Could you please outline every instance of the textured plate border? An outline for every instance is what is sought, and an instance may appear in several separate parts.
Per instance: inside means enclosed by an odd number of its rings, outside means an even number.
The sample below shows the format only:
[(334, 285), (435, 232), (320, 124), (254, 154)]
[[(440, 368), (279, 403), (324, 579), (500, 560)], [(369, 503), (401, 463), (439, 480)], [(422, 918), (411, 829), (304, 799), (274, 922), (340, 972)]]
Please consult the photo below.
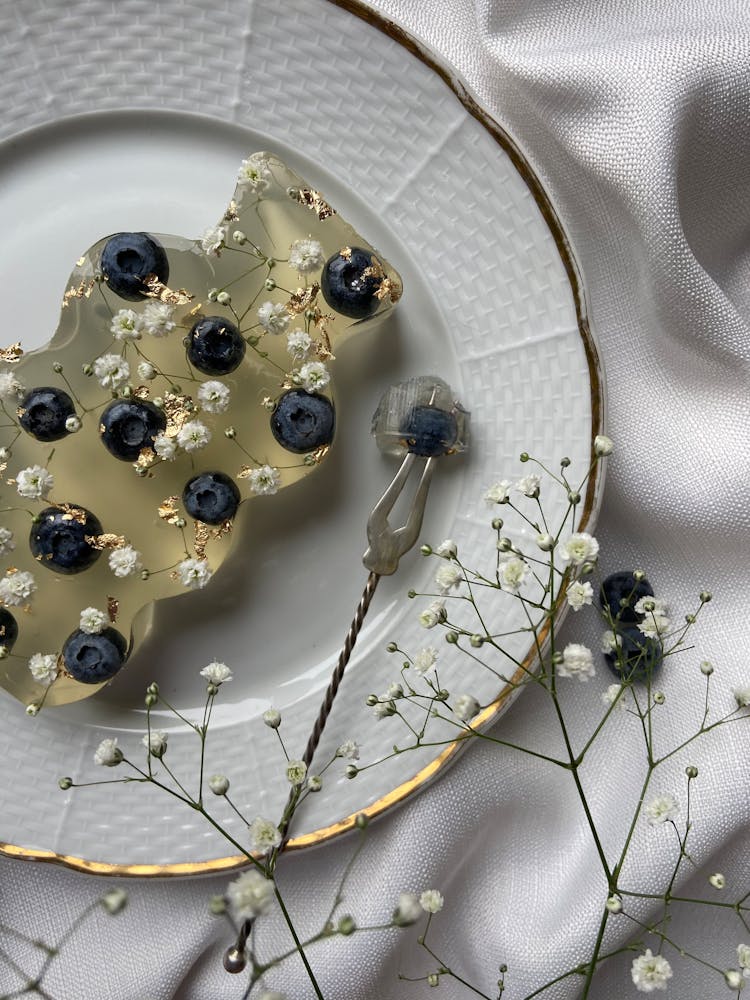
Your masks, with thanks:
[[(465, 109), (491, 136), (507, 155), (526, 184), (552, 235), (573, 293), (577, 322), (587, 362), (591, 395), (591, 446), (595, 436), (603, 432), (605, 415), (604, 381), (597, 349), (590, 329), (582, 278), (570, 244), (559, 217), (533, 168), (513, 139), (473, 97), (462, 80), (431, 51), (402, 28), (367, 6), (360, 0), (327, 0), (387, 35), (439, 76), (453, 92)], [(180, 877), (229, 871), (247, 865), (247, 858), (237, 855), (200, 862), (189, 862), (159, 865), (94, 862), (73, 856), (19, 846), (0, 841), (0, 853), (8, 857), (23, 860), (56, 863), (81, 872), (109, 876), (150, 877)], [(327, 826), (290, 840), (287, 849), (298, 849), (317, 845), (353, 829), (358, 814), (363, 813), (371, 818), (380, 815), (399, 804), (434, 778), (456, 757), (466, 743), (465, 738), (459, 738), (414, 776), (368, 806)], [(588, 483), (579, 523), (580, 530), (594, 525), (604, 484), (604, 466), (600, 463)], [(475, 725), (484, 728), (492, 724), (509, 705), (516, 693), (510, 685), (476, 718)], [(512, 679), (516, 683), (537, 658), (531, 650)], [(558, 614), (563, 611), (561, 595), (557, 601)]]

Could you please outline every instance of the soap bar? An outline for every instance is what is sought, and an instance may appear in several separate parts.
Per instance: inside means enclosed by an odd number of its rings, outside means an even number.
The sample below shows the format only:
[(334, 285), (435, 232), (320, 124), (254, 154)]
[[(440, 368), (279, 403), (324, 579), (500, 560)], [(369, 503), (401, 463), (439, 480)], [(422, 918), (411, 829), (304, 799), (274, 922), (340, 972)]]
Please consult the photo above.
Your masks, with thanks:
[(241, 163), (233, 196), (222, 218), (199, 239), (140, 232), (114, 234), (96, 243), (77, 262), (64, 293), (59, 326), (48, 347), (25, 355), (19, 343), (0, 350), (0, 467), (0, 685), (36, 712), (40, 706), (68, 703), (93, 694), (121, 669), (149, 629), (153, 602), (206, 586), (232, 548), (232, 527), (250, 499), (272, 495), (310, 473), (324, 459), (335, 439), (334, 364), (338, 344), (385, 320), (402, 293), (401, 279), (392, 266), (311, 187), (271, 153), (255, 153)]

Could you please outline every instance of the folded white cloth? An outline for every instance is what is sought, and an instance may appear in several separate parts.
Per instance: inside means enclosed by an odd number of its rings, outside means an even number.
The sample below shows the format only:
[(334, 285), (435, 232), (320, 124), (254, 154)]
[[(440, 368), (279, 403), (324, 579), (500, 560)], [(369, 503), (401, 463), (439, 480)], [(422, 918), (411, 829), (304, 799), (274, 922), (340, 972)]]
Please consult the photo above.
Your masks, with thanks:
[[(693, 610), (703, 587), (715, 592), (695, 631), (695, 647), (670, 661), (660, 680), (667, 701), (656, 710), (660, 748), (674, 745), (700, 722), (704, 687), (699, 661), (714, 661), (713, 704), (731, 709), (733, 687), (750, 681), (746, 608), (750, 464), (748, 405), (750, 217), (750, 47), (745, 0), (708, 4), (695, 0), (609, 4), (594, 0), (374, 0), (371, 8), (410, 31), (462, 78), (482, 105), (512, 133), (549, 190), (580, 264), (607, 378), (609, 432), (616, 443), (597, 532), (605, 571), (642, 566), (676, 617)], [(445, 894), (445, 909), (433, 922), (432, 947), (454, 971), (494, 997), (499, 965), (508, 965), (504, 998), (521, 998), (590, 955), (607, 892), (570, 774), (533, 758), (479, 742), (435, 784), (375, 825), (347, 891), (347, 907), (362, 924), (387, 921), (400, 891), (437, 887)], [(207, 913), (206, 900), (228, 881), (215, 878), (127, 883), (131, 904), (118, 918), (92, 920), (52, 966), (44, 989), (59, 1000), (198, 1000), (240, 997), (243, 983), (220, 968), (227, 926)], [(750, 889), (750, 781), (747, 768), (747, 724), (711, 733), (657, 771), (652, 791), (673, 793), (686, 813), (686, 764), (699, 767), (692, 789), (690, 854), (677, 881), (685, 895), (734, 901)], [(327, 1000), (391, 1000), (431, 996), (430, 986), (398, 982), (397, 971), (416, 977), (436, 965), (416, 947), (413, 932), (361, 933), (310, 950)], [(48, 940), (111, 883), (49, 866), (33, 865), (2, 859), (1, 921)], [(641, 736), (633, 716), (611, 720), (582, 776), (607, 854), (614, 857), (640, 789)], [(348, 845), (335, 843), (283, 860), (279, 880), (304, 933), (317, 927)], [(676, 905), (669, 936), (719, 969), (737, 966), (736, 944), (750, 940), (730, 911)], [(635, 833), (628, 882), (650, 892), (666, 885), (677, 846), (674, 830), (640, 824)], [(528, 747), (555, 747), (549, 705), (533, 690), (517, 701), (493, 732)], [(669, 989), (683, 1000), (728, 996), (720, 973), (666, 949), (675, 973)], [(606, 681), (601, 674), (588, 684), (568, 683), (561, 695), (575, 745), (590, 731)], [(598, 971), (591, 995), (599, 1000), (635, 995), (627, 952)], [(301, 964), (292, 959), (270, 979), (291, 1000), (314, 996)], [(564, 637), (598, 647), (597, 625), (570, 616)], [(628, 918), (612, 918), (612, 949), (639, 935)], [(543, 995), (554, 1000), (579, 995), (581, 977), (564, 980)], [(449, 998), (471, 995), (446, 978), (438, 989)], [(719, 870), (728, 885), (719, 895), (706, 881)], [(660, 915), (657, 907), (629, 907), (645, 921)], [(0, 989), (10, 990), (14, 979), (0, 961)], [(11, 936), (2, 933), (4, 950), (15, 949)]]

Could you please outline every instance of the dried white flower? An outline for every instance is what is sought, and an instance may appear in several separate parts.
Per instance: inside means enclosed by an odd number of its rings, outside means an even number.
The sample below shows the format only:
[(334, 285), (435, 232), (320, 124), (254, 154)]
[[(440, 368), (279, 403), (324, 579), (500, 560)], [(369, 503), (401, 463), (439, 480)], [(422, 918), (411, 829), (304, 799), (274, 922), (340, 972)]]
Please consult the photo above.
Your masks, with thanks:
[(142, 568), (140, 553), (131, 546), (127, 545), (114, 549), (109, 553), (108, 560), (109, 567), (116, 577), (123, 578), (133, 575)]
[(18, 494), (27, 499), (45, 499), (54, 487), (54, 477), (45, 467), (34, 465), (23, 469), (16, 476), (16, 486)]
[(32, 573), (25, 571), (7, 573), (0, 581), (0, 602), (7, 606), (19, 606), (25, 604), (37, 589), (36, 583)]
[(204, 678), (208, 683), (218, 686), (233, 679), (233, 675), (231, 670), (224, 662), (213, 661), (200, 670), (200, 676)]
[(517, 481), (515, 488), (525, 496), (531, 498), (538, 497), (541, 481), (539, 474), (528, 474)]
[(576, 612), (586, 605), (591, 605), (593, 600), (593, 589), (591, 583), (587, 581), (586, 582), (574, 581), (568, 588), (566, 594), (566, 599), (569, 606)]
[(675, 819), (679, 812), (679, 805), (674, 796), (669, 793), (664, 793), (656, 796), (649, 801), (644, 807), (644, 813), (650, 825), (655, 826)]
[(259, 194), (268, 188), (271, 175), (268, 158), (260, 154), (254, 154), (248, 158), (242, 160), (237, 177), (237, 184), (242, 187), (246, 187)]
[(174, 437), (168, 435), (164, 432), (160, 431), (153, 440), (153, 448), (157, 456), (163, 461), (174, 461), (177, 451), (177, 445)]
[(145, 734), (142, 739), (142, 745), (148, 750), (149, 754), (158, 759), (162, 758), (167, 748), (168, 736), (164, 731), (151, 729), (150, 733)]
[(80, 617), (79, 626), (80, 630), (88, 634), (99, 634), (109, 625), (109, 619), (106, 613), (99, 610), (93, 607), (88, 607), (81, 612)]
[(447, 619), (447, 614), (444, 601), (433, 601), (419, 616), (419, 621), (422, 626), (427, 629), (433, 628), (440, 623), (444, 623)]
[(193, 420), (185, 423), (178, 432), (176, 438), (178, 445), (188, 452), (192, 452), (200, 449), (206, 446), (211, 438), (211, 433), (204, 423), (198, 420)]
[(93, 372), (102, 387), (112, 390), (115, 390), (127, 382), (130, 376), (130, 368), (128, 362), (118, 354), (105, 354), (96, 359), (93, 363)]
[(275, 304), (269, 301), (261, 305), (257, 313), (259, 323), (267, 333), (276, 335), (285, 332), (292, 317), (283, 305), (279, 303)]
[(513, 555), (502, 560), (498, 567), (498, 573), (501, 589), (506, 592), (515, 594), (518, 593), (530, 572), (529, 567), (525, 561), (517, 556)]
[(586, 681), (595, 674), (592, 651), (582, 644), (570, 643), (564, 648), (562, 662), (557, 665), (557, 675), (564, 677), (577, 677), (582, 681)]
[(631, 968), (631, 977), (638, 991), (648, 993), (658, 990), (666, 990), (667, 982), (673, 975), (669, 962), (661, 955), (654, 956), (649, 948), (644, 953), (634, 959)]
[(480, 704), (476, 698), (469, 694), (464, 693), (458, 696), (453, 703), (453, 712), (461, 721), (470, 722), (480, 711)]
[(174, 315), (175, 311), (174, 307), (166, 303), (151, 300), (146, 303), (141, 317), (143, 330), (148, 334), (156, 338), (164, 337), (172, 331), (175, 327)]
[(144, 381), (150, 381), (156, 378), (157, 371), (153, 364), (147, 361), (141, 361), (137, 366), (137, 375), (139, 380)]
[(750, 973), (750, 945), (740, 943), (737, 948), (738, 963), (740, 967), (746, 974)]
[(134, 311), (130, 309), (122, 309), (113, 315), (110, 327), (110, 331), (115, 339), (124, 342), (137, 340), (141, 338), (142, 334), (142, 317)]
[(251, 471), (248, 478), (251, 491), (257, 495), (273, 495), (277, 493), (281, 482), (281, 476), (280, 471), (276, 468), (268, 465), (264, 465)]
[(224, 413), (228, 408), (230, 401), (230, 390), (227, 385), (217, 380), (208, 380), (200, 386), (197, 393), (197, 397), (203, 409), (208, 412), (216, 414)]
[(495, 504), (503, 504), (508, 502), (512, 483), (508, 480), (502, 480), (495, 483), (488, 488), (484, 495), (485, 501), (491, 506)]
[(266, 912), (270, 906), (274, 897), (274, 884), (272, 880), (266, 878), (255, 869), (250, 869), (242, 874), (227, 886), (226, 897), (234, 918), (238, 922), (252, 919)]
[(300, 785), (304, 782), (307, 772), (307, 765), (301, 760), (291, 760), (287, 762), (286, 771), (286, 776), (289, 783), (295, 786)]
[(351, 760), (358, 760), (360, 756), (360, 746), (354, 740), (348, 740), (339, 746), (336, 752), (336, 756), (339, 757)]
[(201, 589), (205, 587), (214, 573), (205, 559), (200, 559), (188, 558), (179, 563), (176, 570), (179, 579), (183, 586), (193, 589)]
[(422, 915), (424, 911), (420, 904), (419, 897), (413, 893), (400, 893), (398, 904), (393, 917), (395, 923), (400, 926), (408, 926), (415, 923)]
[(724, 974), (725, 981), (728, 988), (734, 991), (738, 991), (744, 988), (745, 984), (745, 979), (740, 971), (735, 969), (729, 969)]
[(94, 754), (94, 761), (96, 765), (112, 767), (117, 765), (122, 761), (123, 757), (122, 752), (117, 745), (117, 738), (106, 738), (101, 741)]
[(290, 247), (289, 266), (301, 274), (307, 274), (321, 269), (326, 260), (321, 244), (316, 240), (309, 238), (294, 241)]
[(330, 382), (330, 373), (324, 364), (319, 361), (311, 361), (302, 365), (298, 372), (299, 384), (308, 392), (315, 392), (324, 389)]
[(457, 558), (457, 543), (451, 539), (446, 539), (440, 543), (435, 550), (435, 554), (442, 558), (451, 559)]
[(25, 392), (25, 387), (16, 377), (13, 372), (2, 372), (0, 375), (0, 400), (11, 402), (16, 402), (21, 395)]
[(438, 652), (434, 647), (430, 646), (422, 649), (415, 655), (412, 664), (413, 668), (418, 675), (424, 676), (432, 669), (438, 658)]
[(294, 360), (299, 361), (303, 360), (307, 355), (312, 345), (312, 339), (308, 333), (300, 328), (287, 333), (287, 350)]
[(8, 529), (4, 527), (0, 527), (0, 556), (5, 556), (15, 549), (15, 543), (12, 532)]
[(611, 630), (607, 630), (602, 634), (601, 645), (601, 649), (603, 653), (615, 653), (618, 649), (622, 647), (622, 637)]
[(440, 912), (444, 904), (444, 898), (438, 890), (434, 889), (430, 889), (422, 892), (419, 899), (420, 905), (424, 911), (433, 914)]
[(49, 687), (58, 675), (58, 657), (54, 654), (46, 654), (36, 653), (31, 656), (28, 666), (34, 680), (39, 684), (45, 687)]
[(263, 817), (257, 816), (249, 825), (248, 829), (249, 833), (251, 850), (264, 854), (269, 852), (281, 844), (282, 836), (278, 828), (274, 822)]
[(435, 577), (435, 581), (441, 594), (446, 595), (454, 588), (458, 588), (464, 579), (462, 570), (456, 565), (452, 563), (447, 563), (440, 566), (437, 571)]
[(222, 248), (225, 244), (227, 230), (225, 226), (208, 227), (204, 232), (200, 242), (202, 250), (209, 256), (219, 256)]
[(646, 637), (655, 638), (665, 635), (669, 631), (670, 623), (666, 602), (658, 598), (650, 596), (644, 596), (638, 600), (634, 606), (634, 612), (645, 617), (638, 624), (638, 628)]
[(563, 561), (568, 561), (577, 566), (587, 562), (594, 562), (598, 556), (599, 544), (596, 538), (585, 532), (579, 532), (571, 535), (558, 549), (559, 555)]

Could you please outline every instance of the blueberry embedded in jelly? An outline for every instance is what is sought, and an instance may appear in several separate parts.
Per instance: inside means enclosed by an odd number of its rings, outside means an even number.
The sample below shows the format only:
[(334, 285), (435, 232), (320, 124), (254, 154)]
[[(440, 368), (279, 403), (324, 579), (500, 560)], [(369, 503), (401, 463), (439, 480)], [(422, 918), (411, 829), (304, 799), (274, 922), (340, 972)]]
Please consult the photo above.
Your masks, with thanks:
[(620, 571), (605, 578), (601, 585), (599, 597), (600, 606), (605, 613), (608, 609), (613, 621), (618, 621), (622, 623), (635, 623), (642, 620), (644, 616), (636, 613), (634, 609), (635, 605), (641, 598), (654, 596), (654, 591), (646, 578), (637, 582), (632, 572)]
[(47, 507), (40, 512), (32, 526), (29, 541), (32, 554), (40, 564), (57, 573), (68, 575), (76, 574), (90, 567), (101, 556), (101, 551), (86, 540), (102, 534), (102, 527), (98, 518), (87, 510), (71, 503), (60, 507)]
[(408, 412), (400, 427), (400, 432), (404, 439), (408, 451), (419, 456), (432, 457), (451, 453), (458, 436), (458, 428), (455, 415), (448, 411), (429, 405), (416, 405)]
[(167, 425), (167, 415), (148, 400), (115, 400), (102, 413), (100, 419), (100, 435), (103, 443), (110, 453), (117, 458), (126, 461), (136, 461), (144, 448), (152, 448), (154, 439), (158, 433), (165, 430)]
[(270, 426), (274, 437), (281, 446), (290, 451), (301, 454), (311, 452), (332, 442), (335, 428), (335, 412), (332, 402), (325, 396), (300, 390), (289, 390), (281, 396), (271, 416)]
[(75, 408), (71, 397), (63, 390), (53, 387), (38, 387), (29, 391), (20, 402), (18, 407), (19, 423), (24, 430), (39, 441), (48, 442), (55, 441), (67, 436), (66, 420), (75, 414)]
[[(353, 246), (346, 254), (338, 253), (331, 256), (323, 267), (321, 278), (321, 290), (326, 303), (338, 312), (352, 319), (366, 319), (378, 309), (379, 301), (376, 295), (383, 277), (379, 263), (368, 250)], [(371, 268), (380, 272), (380, 276), (365, 273)]]
[(612, 671), (620, 680), (646, 680), (661, 668), (663, 657), (661, 645), (657, 640), (646, 636), (634, 625), (626, 625), (616, 629), (616, 635), (621, 641), (621, 648), (605, 654), (605, 660)]
[(121, 298), (130, 301), (139, 301), (148, 297), (147, 280), (154, 275), (163, 285), (167, 283), (169, 276), (169, 265), (166, 253), (162, 245), (147, 233), (140, 232), (130, 233), (126, 232), (116, 234), (110, 238), (104, 247), (101, 256), (101, 269), (109, 288)]
[(5, 648), (7, 652), (11, 651), (18, 637), (18, 625), (13, 615), (5, 608), (0, 608), (0, 646)]
[(90, 634), (78, 629), (73, 632), (64, 643), (62, 653), (65, 669), (77, 681), (87, 684), (97, 684), (109, 680), (120, 670), (126, 659), (127, 643), (123, 635), (113, 628), (109, 627), (97, 634)]
[(234, 481), (224, 473), (216, 471), (202, 473), (190, 479), (183, 490), (182, 499), (186, 511), (193, 518), (206, 524), (218, 525), (234, 517), (241, 498), (240, 492)]
[(239, 366), (245, 355), (246, 344), (237, 326), (226, 318), (218, 316), (208, 316), (196, 322), (189, 333), (187, 345), (187, 357), (191, 364), (203, 373), (213, 375), (227, 375)]

